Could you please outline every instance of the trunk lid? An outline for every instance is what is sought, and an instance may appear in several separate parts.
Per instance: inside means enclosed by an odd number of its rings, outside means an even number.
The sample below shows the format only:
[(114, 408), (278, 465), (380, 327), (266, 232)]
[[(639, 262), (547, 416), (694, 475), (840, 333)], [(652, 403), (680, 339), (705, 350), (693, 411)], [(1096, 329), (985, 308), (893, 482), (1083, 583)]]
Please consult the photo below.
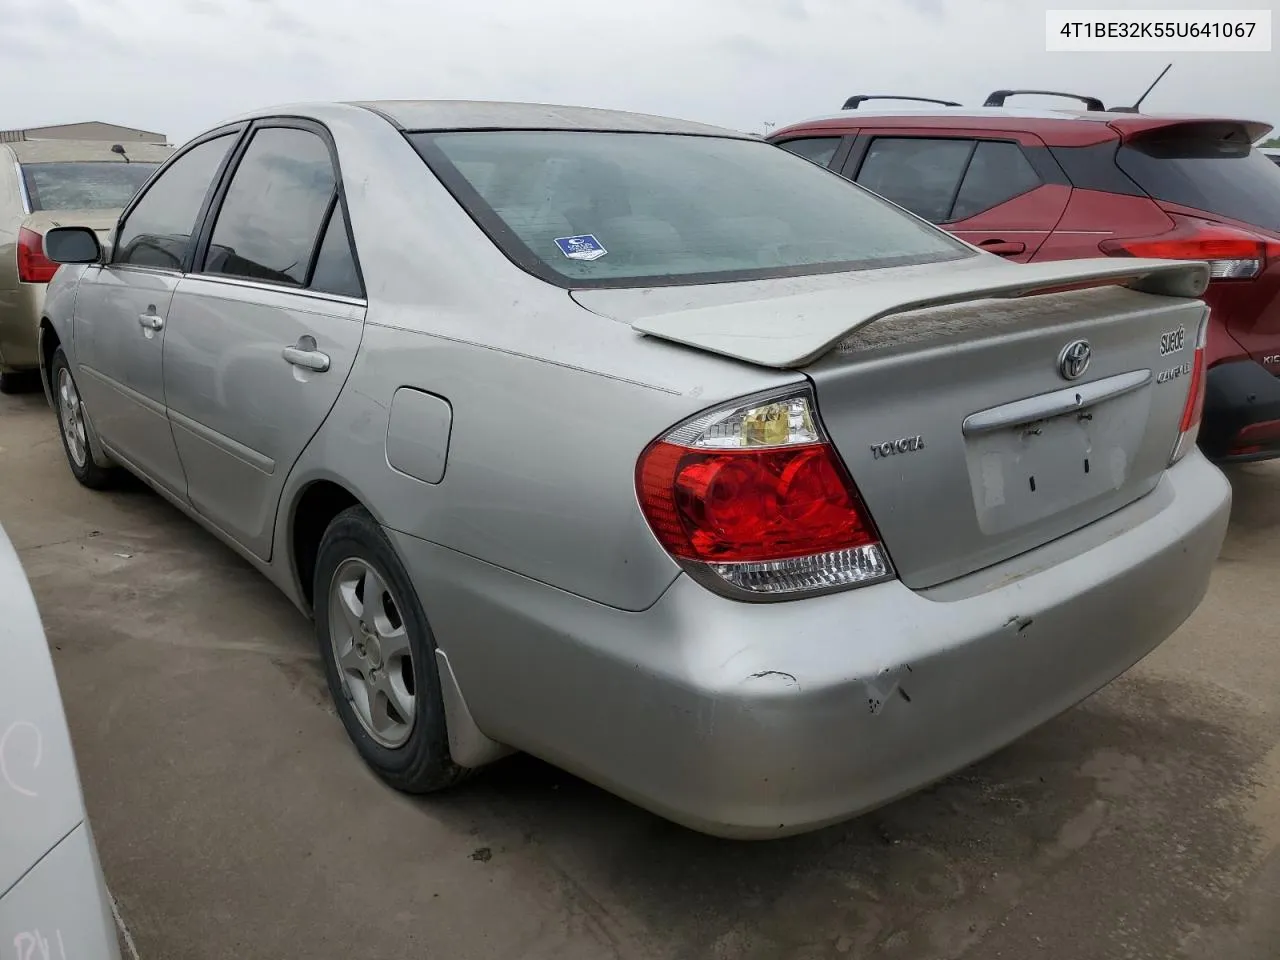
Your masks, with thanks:
[[(816, 283), (823, 288), (741, 301), (724, 289), (710, 294), (715, 304), (676, 309), (632, 321), (645, 332), (717, 352), (768, 366), (800, 366), (815, 385), (820, 416), (863, 496), (901, 580), (914, 590), (936, 585), (1033, 549), (1119, 509), (1152, 490), (1167, 466), (1178, 439), (1196, 341), (1207, 310), (1196, 297), (1208, 280), (1204, 263), (1086, 261), (974, 268), (960, 273), (907, 268), (912, 279)], [(638, 304), (618, 290), (575, 294), (603, 313), (608, 299), (623, 313)], [(1091, 359), (1082, 373), (1064, 366), (1068, 346), (1087, 342)], [(1107, 277), (1132, 284), (1062, 289)]]
[(84, 210), (41, 210), (28, 214), (21, 224), (43, 236), (50, 228), (62, 226), (81, 226), (93, 229), (101, 241), (105, 241), (109, 233), (115, 227), (121, 211), (117, 209), (88, 209)]

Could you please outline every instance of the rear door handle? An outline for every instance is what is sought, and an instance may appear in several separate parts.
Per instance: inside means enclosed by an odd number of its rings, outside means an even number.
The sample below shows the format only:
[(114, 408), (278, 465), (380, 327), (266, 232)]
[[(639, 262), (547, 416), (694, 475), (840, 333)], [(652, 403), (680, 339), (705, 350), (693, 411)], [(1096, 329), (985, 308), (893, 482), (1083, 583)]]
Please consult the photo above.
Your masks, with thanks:
[(1018, 241), (1007, 241), (996, 239), (980, 242), (980, 247), (988, 252), (1003, 256), (1015, 256), (1024, 253), (1026, 249), (1025, 243)]
[(329, 356), (315, 349), (315, 343), (312, 338), (304, 337), (299, 341), (298, 345), (284, 348), (282, 352), (282, 358), (293, 366), (316, 372), (326, 372), (330, 367), (330, 360)]

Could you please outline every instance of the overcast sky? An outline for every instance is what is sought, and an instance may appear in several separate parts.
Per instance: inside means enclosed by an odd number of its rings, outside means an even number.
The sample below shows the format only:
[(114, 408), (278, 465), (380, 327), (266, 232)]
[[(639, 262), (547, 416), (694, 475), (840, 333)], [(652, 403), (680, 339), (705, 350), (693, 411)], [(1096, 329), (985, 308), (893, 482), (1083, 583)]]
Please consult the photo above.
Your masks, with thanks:
[[(883, 92), (941, 97), (978, 105), (991, 89), (1008, 86), (1062, 89), (1099, 96), (1108, 103), (1130, 103), (1170, 59), (1176, 66), (1143, 106), (1151, 112), (1226, 113), (1280, 124), (1280, 52), (1243, 54), (1046, 54), (1044, 12), (1048, 7), (1152, 8), (1153, 0), (1075, 2), (1058, 0), (551, 0), (481, 0), (472, 4), (425, 0), (0, 0), (0, 128), (96, 119), (165, 132), (178, 143), (242, 109), (298, 100), (397, 98), (510, 99), (613, 107), (665, 114), (758, 131), (765, 121), (784, 123), (836, 110), (849, 94)], [(1163, 7), (1280, 7), (1280, 0), (1160, 0)]]

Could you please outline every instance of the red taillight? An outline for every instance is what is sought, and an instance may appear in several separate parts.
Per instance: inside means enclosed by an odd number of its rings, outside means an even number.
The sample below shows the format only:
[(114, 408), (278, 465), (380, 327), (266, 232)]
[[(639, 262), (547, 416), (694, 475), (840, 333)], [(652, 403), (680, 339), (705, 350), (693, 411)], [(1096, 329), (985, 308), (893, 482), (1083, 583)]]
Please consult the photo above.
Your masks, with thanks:
[(639, 475), (641, 505), (662, 545), (676, 557), (710, 563), (749, 563), (793, 558), (875, 543), (876, 539), (828, 444), (822, 443), (762, 450), (693, 450), (661, 441), (652, 446), (641, 460)]
[(1240, 429), (1232, 440), (1227, 456), (1246, 456), (1270, 450), (1280, 444), (1280, 420), (1270, 420), (1250, 424)]
[(874, 527), (835, 450), (818, 425), (807, 392), (711, 412), (651, 443), (638, 460), (636, 478), (639, 504), (657, 539), (672, 556), (707, 569), (738, 589), (767, 594), (788, 594), (871, 582), (890, 576), (890, 569)]
[(1190, 381), (1179, 427), (1179, 438), (1171, 457), (1170, 464), (1176, 463), (1189, 451), (1196, 441), (1205, 402), (1206, 372), (1206, 351), (1207, 333), (1209, 322), (1206, 309), (1206, 318), (1202, 321), (1197, 337), (1190, 375)]
[(1099, 248), (1108, 255), (1158, 259), (1201, 260), (1210, 262), (1212, 280), (1253, 279), (1264, 270), (1268, 261), (1280, 259), (1280, 242), (1270, 240), (1240, 229), (1177, 217), (1175, 230), (1155, 237), (1104, 240)]
[(22, 226), (18, 232), (17, 253), (17, 269), (19, 281), (29, 283), (49, 283), (53, 278), (59, 265), (45, 257), (41, 234)]

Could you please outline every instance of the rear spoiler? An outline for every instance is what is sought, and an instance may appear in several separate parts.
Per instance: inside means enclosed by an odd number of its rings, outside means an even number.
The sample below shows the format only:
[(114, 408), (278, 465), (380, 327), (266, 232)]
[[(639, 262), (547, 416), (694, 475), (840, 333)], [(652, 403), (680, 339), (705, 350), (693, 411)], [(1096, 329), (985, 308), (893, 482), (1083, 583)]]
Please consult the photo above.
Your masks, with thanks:
[(632, 322), (633, 329), (644, 334), (765, 367), (785, 369), (803, 367), (817, 360), (850, 334), (888, 316), (919, 310), (987, 299), (1006, 299), (1039, 296), (1074, 289), (1116, 285), (1155, 295), (1196, 299), (1205, 292), (1211, 275), (1206, 262), (1127, 259), (1114, 261), (1078, 260), (1014, 265), (994, 258), (992, 263), (932, 264), (927, 272), (915, 267), (848, 274), (849, 285), (776, 298), (698, 308), (638, 318)]

